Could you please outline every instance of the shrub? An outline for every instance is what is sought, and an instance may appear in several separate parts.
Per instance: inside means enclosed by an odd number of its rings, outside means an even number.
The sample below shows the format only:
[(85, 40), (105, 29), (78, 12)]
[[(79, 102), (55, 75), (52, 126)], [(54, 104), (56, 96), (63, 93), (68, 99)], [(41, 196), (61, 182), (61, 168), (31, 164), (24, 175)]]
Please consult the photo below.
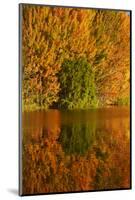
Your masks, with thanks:
[(94, 106), (96, 106), (97, 102), (96, 98), (96, 94), (94, 78), (94, 74), (90, 65), (85, 58), (81, 58), (77, 60), (65, 60), (58, 75), (61, 89), (59, 96), (60, 96), (58, 104), (60, 108), (73, 109), (81, 109), (88, 108)]

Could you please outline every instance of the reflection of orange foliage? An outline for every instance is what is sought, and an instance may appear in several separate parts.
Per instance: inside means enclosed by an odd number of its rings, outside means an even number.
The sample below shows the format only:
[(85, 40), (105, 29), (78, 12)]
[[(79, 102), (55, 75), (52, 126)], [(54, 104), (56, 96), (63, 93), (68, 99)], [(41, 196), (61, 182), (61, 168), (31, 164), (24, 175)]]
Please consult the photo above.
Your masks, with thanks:
[(93, 185), (93, 181), (96, 173), (96, 169), (98, 165), (98, 161), (94, 154), (92, 152), (88, 152), (88, 153), (84, 158), (80, 156), (73, 162), (71, 169), (71, 173), (74, 178), (75, 183), (76, 187), (76, 190), (90, 190), (94, 189)]
[[(116, 188), (117, 185), (117, 188), (128, 188), (130, 184), (130, 147), (129, 134), (127, 137), (127, 132), (129, 132), (129, 119), (122, 120), (118, 119), (119, 120), (116, 119), (112, 120), (106, 120), (104, 125), (107, 132), (106, 131), (106, 134), (99, 135), (102, 139), (95, 141), (97, 142), (95, 146), (101, 147), (99, 148), (102, 149), (102, 155), (98, 155), (103, 158), (103, 160), (99, 160), (99, 164), (101, 171), (99, 169), (99, 173), (96, 175), (100, 177), (99, 183), (95, 186), (99, 189)], [(112, 132), (109, 130), (113, 130)]]
[[(60, 129), (59, 127), (47, 130), (48, 129), (39, 129), (40, 134), (36, 134), (35, 139), (32, 135), (31, 141), (26, 143), (24, 141), (23, 154), (23, 194), (58, 192), (76, 191), (85, 190), (104, 189), (127, 188), (130, 186), (130, 158), (129, 139), (126, 135), (125, 130), (119, 131), (119, 124), (116, 119), (114, 123), (110, 123), (106, 120), (107, 121), (103, 124), (104, 130), (96, 130), (95, 140), (93, 146), (87, 151), (85, 155), (79, 155), (73, 154), (69, 155), (65, 154), (63, 150), (61, 145), (58, 140), (60, 133)], [(111, 125), (113, 128), (109, 129)], [(124, 123), (128, 125), (128, 122)], [(37, 135), (39, 136), (37, 141)], [(112, 132), (109, 130), (113, 130)]]

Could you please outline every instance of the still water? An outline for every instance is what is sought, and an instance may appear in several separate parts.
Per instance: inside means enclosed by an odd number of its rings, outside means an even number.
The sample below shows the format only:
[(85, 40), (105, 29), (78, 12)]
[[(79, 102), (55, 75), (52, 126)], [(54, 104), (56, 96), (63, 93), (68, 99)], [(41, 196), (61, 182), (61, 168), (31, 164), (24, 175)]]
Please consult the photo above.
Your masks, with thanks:
[(102, 108), (98, 109), (66, 111), (55, 110), (28, 112), (23, 112), (23, 155), (22, 153), (23, 160), (22, 165), (23, 173), (23, 194), (28, 194), (60, 192), (82, 191), (93, 190), (128, 188), (130, 187), (130, 115), (128, 107), (111, 107), (109, 108)]

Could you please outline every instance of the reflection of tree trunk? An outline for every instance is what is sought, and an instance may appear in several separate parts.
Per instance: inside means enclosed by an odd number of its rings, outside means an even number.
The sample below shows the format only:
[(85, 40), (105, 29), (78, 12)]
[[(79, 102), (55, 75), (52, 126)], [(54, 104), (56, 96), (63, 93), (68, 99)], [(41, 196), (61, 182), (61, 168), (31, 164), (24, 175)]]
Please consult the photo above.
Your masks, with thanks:
[(39, 79), (40, 77), (40, 91), (39, 95), (40, 99), (39, 98), (40, 108), (43, 104), (43, 100), (42, 97), (43, 89), (42, 80), (41, 73)]

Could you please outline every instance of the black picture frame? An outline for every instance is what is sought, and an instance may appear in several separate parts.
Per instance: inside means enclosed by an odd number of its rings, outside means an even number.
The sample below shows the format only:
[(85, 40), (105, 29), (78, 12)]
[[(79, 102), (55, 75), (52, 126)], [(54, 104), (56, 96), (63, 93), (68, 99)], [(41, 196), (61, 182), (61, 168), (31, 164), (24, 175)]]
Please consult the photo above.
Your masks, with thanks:
[[(42, 195), (61, 194), (75, 193), (94, 192), (106, 191), (125, 190), (131, 190), (132, 188), (132, 10), (116, 9), (107, 8), (87, 7), (72, 6), (68, 5), (69, 6), (58, 5), (38, 4), (24, 3), (20, 3), (18, 7), (19, 7), (19, 28), (18, 26), (19, 32), (19, 42), (18, 40), (19, 46), (19, 71), (18, 69), (19, 75), (18, 73), (19, 81), (18, 79), (19, 87), (19, 93), (18, 97), (19, 101), (19, 106), (18, 110), (19, 114), (19, 138), (18, 144), (20, 145), (18, 147), (19, 151), (19, 156), (18, 160), (19, 170), (18, 177), (19, 175), (19, 195), (21, 196), (31, 196)], [(129, 12), (130, 14), (130, 187), (128, 188), (108, 189), (94, 190), (78, 191), (60, 192), (42, 193), (26, 194), (24, 195), (22, 192), (22, 7), (23, 5), (36, 6), (51, 7), (70, 8), (92, 9), (93, 9), (113, 11), (122, 11)]]

